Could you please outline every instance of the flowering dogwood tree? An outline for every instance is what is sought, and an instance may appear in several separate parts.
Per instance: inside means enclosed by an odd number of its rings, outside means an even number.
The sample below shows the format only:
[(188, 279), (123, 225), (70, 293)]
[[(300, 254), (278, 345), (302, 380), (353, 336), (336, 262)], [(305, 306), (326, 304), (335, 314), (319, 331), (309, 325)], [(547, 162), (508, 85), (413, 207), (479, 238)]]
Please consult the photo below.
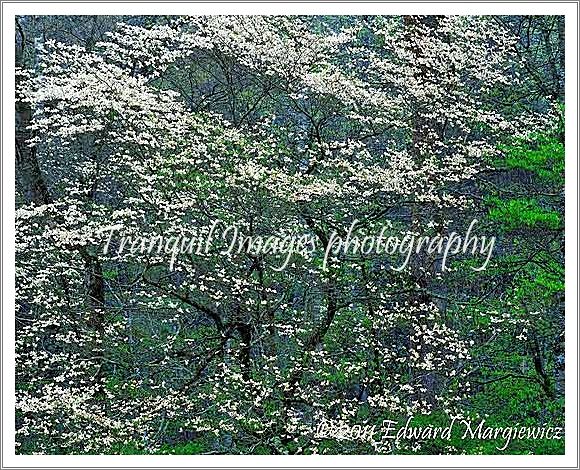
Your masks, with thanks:
[[(49, 40), (39, 45), (37, 66), (18, 69), (18, 103), (21, 120), (21, 183), (17, 213), (17, 441), (23, 453), (112, 453), (133, 449), (152, 453), (186, 441), (222, 453), (389, 453), (421, 451), (421, 443), (387, 442), (376, 432), (353, 439), (329, 438), (316, 433), (322, 423), (346, 427), (375, 424), (402, 416), (440, 413), (465, 417), (465, 404), (476, 391), (470, 377), (477, 365), (472, 354), (497, 335), (476, 324), (468, 327), (455, 315), (461, 304), (448, 301), (463, 290), (460, 278), (473, 270), (459, 259), (450, 269), (451, 285), (436, 255), (418, 255), (400, 272), (389, 268), (393, 257), (385, 254), (324, 255), (333, 233), (344, 236), (355, 219), (360, 235), (376, 233), (388, 220), (388, 234), (442, 234), (482, 211), (478, 177), (489, 170), (491, 160), (503, 157), (505, 136), (522, 139), (553, 120), (553, 112), (513, 112), (496, 102), (499, 93), (519, 86), (522, 58), (517, 55), (517, 38), (493, 17), (357, 17), (342, 21), (325, 18), (246, 16), (173, 17), (167, 24), (143, 25), (121, 23), (91, 48)], [(250, 250), (251, 237), (286, 236), (288, 241), (308, 233), (308, 248), (291, 244), (289, 260), (281, 251)], [(238, 227), (241, 242), (226, 253), (216, 227)], [(529, 318), (505, 317), (505, 324), (525, 329)], [(196, 250), (185, 252), (177, 241), (186, 237), (196, 241)], [(170, 257), (157, 247), (173, 239)]]

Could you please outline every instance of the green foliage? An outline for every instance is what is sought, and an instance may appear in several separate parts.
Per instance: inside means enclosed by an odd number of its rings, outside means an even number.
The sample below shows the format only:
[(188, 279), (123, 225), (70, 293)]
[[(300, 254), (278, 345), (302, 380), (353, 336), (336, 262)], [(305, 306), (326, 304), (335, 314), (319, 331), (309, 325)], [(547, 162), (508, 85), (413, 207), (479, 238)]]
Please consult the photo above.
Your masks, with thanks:
[(494, 221), (500, 222), (503, 227), (508, 230), (515, 230), (523, 228), (545, 228), (555, 230), (559, 229), (562, 225), (562, 218), (558, 212), (551, 210), (542, 208), (537, 200), (527, 198), (503, 200), (497, 197), (489, 197), (488, 202), (490, 207), (489, 212), (489, 218)]
[(508, 169), (521, 169), (530, 171), (539, 177), (541, 181), (554, 184), (562, 183), (564, 176), (564, 160), (565, 155), (563, 143), (559, 140), (558, 136), (553, 134), (536, 134), (526, 139), (518, 139), (507, 145), (499, 146), (504, 154), (504, 158), (496, 161), (497, 167)]
[(192, 441), (184, 443), (171, 445), (169, 444), (164, 444), (157, 453), (162, 454), (189, 455), (202, 454), (205, 450), (205, 446), (201, 443), (196, 441)]

